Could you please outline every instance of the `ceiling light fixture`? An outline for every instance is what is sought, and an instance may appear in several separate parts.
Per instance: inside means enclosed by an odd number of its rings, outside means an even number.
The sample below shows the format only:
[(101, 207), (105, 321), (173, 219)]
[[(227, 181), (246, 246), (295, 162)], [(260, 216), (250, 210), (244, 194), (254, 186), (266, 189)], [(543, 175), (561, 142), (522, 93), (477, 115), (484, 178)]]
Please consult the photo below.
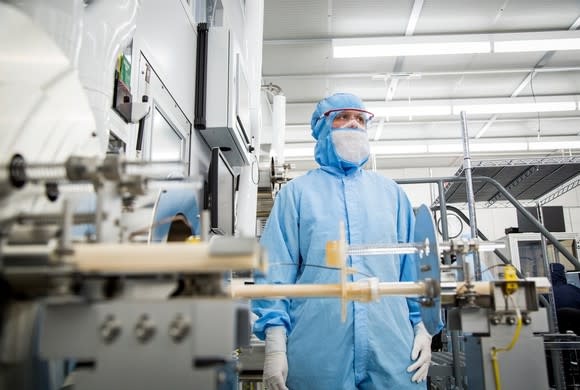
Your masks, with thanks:
[(332, 39), (333, 54), (334, 58), (349, 58), (395, 56), (438, 55), (518, 52), (574, 50), (580, 50), (580, 31), (575, 30), (515, 33), (424, 36), (385, 37), (353, 38), (342, 38)]
[(492, 41), (493, 47), (492, 52), (498, 53), (521, 52), (550, 51), (573, 50), (580, 50), (580, 37), (577, 30), (568, 30), (566, 31), (555, 31), (509, 34), (498, 34), (492, 37)]
[(390, 105), (385, 104), (381, 106), (368, 106), (367, 109), (378, 117), (385, 117), (389, 118), (394, 117), (429, 116), (447, 116), (452, 114), (452, 108), (448, 105), (416, 105), (412, 104), (407, 106), (403, 105), (390, 106)]
[(464, 104), (454, 105), (452, 110), (454, 115), (459, 115), (461, 111), (465, 111), (468, 114), (492, 114), (515, 113), (546, 112), (573, 111), (577, 109), (577, 103), (573, 101), (560, 101), (556, 102), (548, 102), (512, 103), (508, 102), (497, 104)]
[(545, 150), (575, 149), (580, 148), (580, 141), (530, 141), (528, 144), (528, 148), (530, 151)]
[(471, 40), (455, 41), (442, 39), (436, 36), (427, 36), (419, 37), (411, 36), (409, 37), (362, 38), (333, 39), (332, 42), (334, 58), (384, 57), (387, 56), (404, 56), (454, 54), (464, 54), (487, 53), (491, 52), (491, 43), (483, 36), (477, 36)]
[(367, 103), (367, 109), (375, 114), (376, 118), (387, 117), (385, 118), (445, 116), (458, 116), (463, 110), (469, 115), (495, 114), (574, 111), (580, 109), (578, 101), (580, 96), (573, 95), (565, 97), (555, 96), (547, 96), (539, 98), (535, 102), (526, 97), (508, 98), (492, 98), (470, 99), (444, 100), (393, 101), (385, 102), (371, 102)]

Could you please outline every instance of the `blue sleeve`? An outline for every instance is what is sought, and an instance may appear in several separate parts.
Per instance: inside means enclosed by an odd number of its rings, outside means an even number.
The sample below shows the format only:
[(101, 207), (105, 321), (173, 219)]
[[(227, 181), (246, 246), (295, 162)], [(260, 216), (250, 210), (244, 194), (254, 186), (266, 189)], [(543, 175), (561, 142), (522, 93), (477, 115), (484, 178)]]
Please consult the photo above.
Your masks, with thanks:
[[(415, 218), (411, 204), (407, 196), (402, 189), (398, 187), (399, 202), (397, 226), (398, 243), (408, 243), (413, 241), (414, 237), (414, 232)], [(401, 256), (400, 281), (417, 281), (416, 260), (416, 255), (407, 254)], [(409, 310), (409, 319), (412, 325), (414, 326), (421, 321), (420, 304), (414, 299), (407, 299), (407, 303)]]
[[(267, 275), (255, 277), (255, 282), (259, 284), (271, 283), (276, 284), (290, 284), (295, 283), (299, 261), (299, 234), (298, 229), (299, 211), (293, 196), (292, 190), (293, 186), (289, 182), (277, 195), (275, 202), (261, 238), (260, 243), (267, 252), (269, 265)], [(257, 337), (264, 340), (266, 328), (273, 326), (284, 326), (288, 335), (291, 330), (291, 321), (289, 315), (289, 299), (261, 299), (252, 301), (252, 311), (259, 317), (254, 324), (253, 330)]]

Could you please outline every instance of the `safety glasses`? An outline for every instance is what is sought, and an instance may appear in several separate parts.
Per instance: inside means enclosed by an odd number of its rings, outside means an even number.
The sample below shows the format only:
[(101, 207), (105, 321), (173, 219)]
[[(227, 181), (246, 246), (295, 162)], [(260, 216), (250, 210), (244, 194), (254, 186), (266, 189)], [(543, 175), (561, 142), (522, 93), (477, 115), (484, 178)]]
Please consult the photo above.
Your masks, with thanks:
[(334, 117), (332, 127), (338, 128), (349, 127), (353, 127), (365, 129), (374, 116), (371, 112), (365, 110), (354, 108), (343, 108), (337, 109), (330, 110), (324, 113), (323, 116), (328, 118), (332, 113), (337, 113)]

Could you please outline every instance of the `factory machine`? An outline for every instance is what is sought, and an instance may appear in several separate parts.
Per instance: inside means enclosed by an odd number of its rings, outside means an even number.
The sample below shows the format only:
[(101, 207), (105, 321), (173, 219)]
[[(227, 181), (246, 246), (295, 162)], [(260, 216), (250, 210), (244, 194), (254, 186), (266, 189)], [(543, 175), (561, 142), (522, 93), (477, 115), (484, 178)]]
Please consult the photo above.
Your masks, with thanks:
[[(461, 266), (440, 267), (440, 253), (463, 256), (471, 252), (495, 250), (499, 244), (479, 242), (475, 240), (437, 243), (431, 213), (423, 205), (418, 211), (414, 243), (407, 244), (350, 246), (343, 239), (327, 243), (327, 264), (340, 270), (341, 282), (334, 285), (229, 285), (223, 276), (231, 271), (266, 270), (267, 262), (255, 240), (236, 237), (217, 237), (207, 242), (158, 243), (149, 245), (122, 243), (75, 243), (70, 240), (73, 221), (84, 216), (71, 213), (67, 207), (49, 223), (39, 224), (35, 216), (23, 215), (3, 226), (7, 231), (2, 244), (3, 322), (3, 364), (1, 373), (5, 386), (40, 386), (34, 381), (54, 377), (54, 368), (60, 361), (75, 365), (71, 380), (74, 388), (89, 389), (117, 387), (154, 389), (164, 387), (233, 389), (237, 387), (237, 373), (244, 368), (244, 361), (236, 358), (232, 351), (249, 347), (249, 322), (247, 298), (290, 297), (332, 297), (341, 299), (343, 314), (349, 300), (372, 301), (383, 295), (399, 295), (418, 299), (422, 306), (422, 317), (428, 330), (435, 334), (443, 305), (449, 308), (449, 329), (469, 332), (466, 342), (471, 359), (466, 368), (469, 388), (529, 388), (530, 383), (547, 385), (547, 370), (542, 358), (531, 371), (528, 356), (543, 356), (543, 340), (534, 333), (548, 330), (545, 311), (537, 306), (537, 295), (550, 287), (544, 279), (520, 280), (507, 268), (503, 279), (491, 282), (474, 281), (467, 261)], [(353, 254), (415, 253), (418, 257), (417, 270), (418, 282), (385, 283), (373, 278), (355, 282), (346, 282), (348, 273), (357, 271), (346, 267), (346, 256)], [(75, 158), (75, 165), (67, 167), (67, 180), (71, 180), (72, 172), (89, 171), (89, 166), (99, 167), (98, 172), (108, 171), (97, 163), (84, 165)], [(441, 275), (459, 270), (464, 280), (442, 282)], [(115, 175), (101, 178), (120, 184), (124, 173), (117, 171)], [(122, 198), (117, 184), (107, 198)], [(118, 167), (124, 165), (107, 160), (103, 163)]]
[(237, 387), (237, 363), (232, 351), (249, 342), (249, 303), (229, 298), (226, 283), (231, 272), (248, 272), (264, 267), (264, 259), (254, 237), (260, 119), (259, 114), (262, 2), (208, 1), (119, 1), (114, 0), (49, 2), (30, 0), (0, 2), (0, 120), (2, 127), (0, 146), (0, 381), (1, 389), (57, 389), (64, 385), (79, 389), (126, 388), (178, 388), (229, 389)]
[[(426, 328), (434, 333), (439, 323), (442, 307), (448, 308), (447, 328), (465, 332), (467, 364), (455, 377), (466, 376), (469, 389), (548, 388), (542, 333), (547, 331), (546, 309), (538, 307), (538, 295), (550, 289), (546, 279), (519, 279), (508, 266), (500, 280), (485, 282), (474, 280), (468, 261), (462, 261), (468, 254), (497, 249), (498, 245), (474, 239), (438, 242), (429, 209), (419, 207), (413, 244), (349, 246), (339, 225), (341, 239), (327, 243), (327, 264), (340, 272), (340, 283), (329, 285), (244, 285), (230, 283), (232, 273), (267, 272), (267, 257), (254, 239), (259, 136), (255, 108), (259, 77), (243, 67), (253, 49), (237, 40), (228, 2), (209, 2), (209, 23), (197, 23), (198, 3), (176, 0), (159, 7), (150, 2), (72, 2), (57, 11), (42, 2), (16, 6), (0, 4), (0, 39), (7, 47), (0, 56), (0, 102), (3, 131), (0, 146), (0, 388), (37, 389), (167, 388), (238, 389), (238, 376), (251, 369), (250, 321), (248, 299), (286, 296), (339, 298), (344, 318), (348, 300), (372, 301), (383, 295), (400, 295), (419, 300)], [(417, 257), (417, 282), (387, 283), (373, 278), (348, 283), (347, 255), (354, 254), (414, 253)], [(182, 29), (170, 41), (139, 28), (174, 11), (171, 28)], [(162, 48), (169, 41), (187, 58), (169, 65)], [(260, 12), (246, 3), (246, 20), (261, 20)], [(454, 265), (440, 266), (440, 257), (453, 254), (460, 260)], [(65, 29), (59, 34), (48, 35), (40, 25)], [(191, 64), (195, 77), (189, 71), (176, 81), (174, 74)], [(189, 82), (191, 89), (180, 90), (180, 82)], [(81, 55), (91, 47), (97, 56)], [(239, 210), (250, 209), (251, 219)]]

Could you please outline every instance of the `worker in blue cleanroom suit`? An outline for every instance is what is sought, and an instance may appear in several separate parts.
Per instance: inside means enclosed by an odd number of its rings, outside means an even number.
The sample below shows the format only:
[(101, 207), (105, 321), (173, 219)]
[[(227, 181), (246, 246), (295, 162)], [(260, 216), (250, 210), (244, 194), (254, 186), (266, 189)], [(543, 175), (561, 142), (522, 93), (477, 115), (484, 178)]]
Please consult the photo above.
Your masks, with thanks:
[[(366, 112), (360, 99), (350, 94), (336, 94), (319, 102), (311, 120), (312, 134), (317, 141), (314, 157), (321, 167), (289, 182), (279, 192), (260, 242), (269, 253), (270, 265), (267, 279), (256, 279), (257, 283), (304, 284), (339, 283), (339, 271), (324, 268), (326, 241), (339, 239), (339, 221), (345, 221), (347, 243), (352, 244), (399, 243), (413, 241), (414, 217), (410, 202), (401, 188), (393, 181), (377, 174), (360, 169), (369, 158), (369, 146), (366, 125), (372, 114)], [(263, 379), (268, 389), (315, 390), (333, 389), (409, 389), (424, 388), (431, 355), (431, 337), (421, 322), (418, 304), (403, 297), (383, 297), (372, 303), (349, 302), (346, 323), (341, 323), (341, 308), (339, 300), (333, 298), (253, 300), (253, 311), (259, 316), (253, 327), (255, 334), (266, 341), (266, 353)], [(348, 256), (348, 265), (356, 268), (361, 273), (349, 276), (350, 281), (357, 281), (369, 274), (387, 282), (412, 281), (415, 277), (414, 255), (385, 255), (381, 256)]]

